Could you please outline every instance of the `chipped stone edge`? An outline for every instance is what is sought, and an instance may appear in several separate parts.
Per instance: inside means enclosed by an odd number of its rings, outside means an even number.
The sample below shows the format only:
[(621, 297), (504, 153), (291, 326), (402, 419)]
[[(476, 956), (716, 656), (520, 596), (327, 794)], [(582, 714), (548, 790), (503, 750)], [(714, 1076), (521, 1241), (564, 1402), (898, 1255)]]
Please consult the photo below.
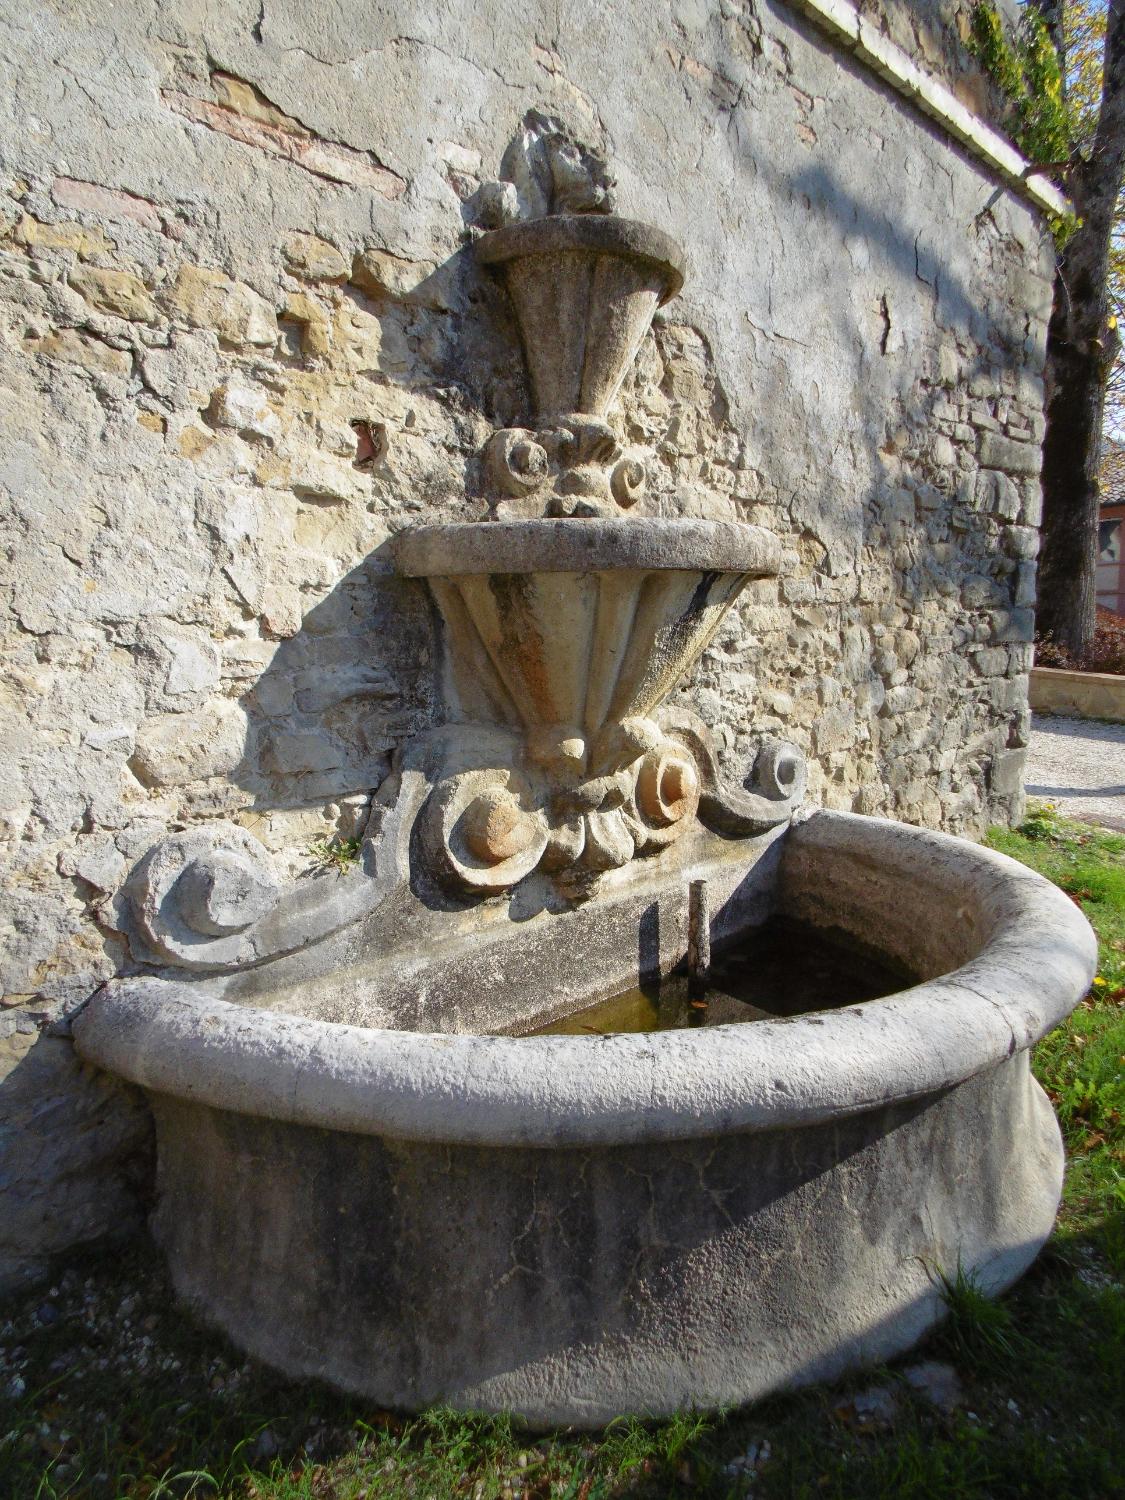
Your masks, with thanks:
[(844, 47), (909, 102), (943, 128), (980, 161), (994, 171), (1010, 187), (1048, 214), (1062, 216), (1072, 211), (1068, 198), (1040, 172), (1002, 135), (965, 107), (945, 84), (925, 73), (904, 51), (879, 31), (849, 0), (789, 0), (793, 7)]
[(800, 859), (824, 868), (840, 862), (845, 877), (866, 865), (901, 877), (903, 901), (912, 900), (911, 872), (923, 868), (928, 882), (918, 920), (945, 923), (952, 918), (935, 890), (972, 915), (984, 938), (974, 957), (950, 974), (881, 1000), (786, 1021), (607, 1037), (442, 1035), (343, 1026), (225, 1002), (221, 986), (143, 979), (110, 982), (73, 1025), (81, 1056), (146, 1088), (220, 1109), (327, 1129), (432, 1142), (539, 1148), (665, 1140), (808, 1125), (931, 1094), (1000, 1064), (1059, 1024), (1086, 992), (1096, 968), (1096, 941), (1080, 911), (1052, 884), (1009, 858), (958, 839), (881, 819), (820, 811), (787, 835)]

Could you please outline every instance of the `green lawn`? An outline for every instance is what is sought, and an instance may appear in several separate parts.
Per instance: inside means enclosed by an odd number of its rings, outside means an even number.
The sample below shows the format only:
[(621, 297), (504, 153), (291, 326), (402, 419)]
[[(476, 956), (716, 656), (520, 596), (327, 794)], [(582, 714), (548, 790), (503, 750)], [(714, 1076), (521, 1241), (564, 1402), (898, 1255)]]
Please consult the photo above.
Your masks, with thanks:
[(1033, 1055), (1034, 1071), (1054, 1103), (1067, 1140), (1069, 1162), (1066, 1191), (1056, 1238), (1060, 1243), (1084, 1235), (1100, 1250), (1118, 1278), (1125, 1277), (1125, 910), (1125, 836), (1058, 819), (1048, 804), (1041, 804), (1017, 832), (995, 830), (988, 840), (993, 847), (1026, 863), (1051, 879), (1076, 900), (1099, 935), (1099, 968), (1090, 997), (1081, 1003), (1069, 1023), (1040, 1042)]
[[(995, 832), (991, 844), (1048, 875), (1078, 900), (1100, 935), (1099, 979), (1070, 1022), (1036, 1048), (1035, 1071), (1057, 1107), (1071, 1154), (1063, 1207), (1051, 1245), (1023, 1281), (1001, 1303), (989, 1303), (949, 1267), (951, 1317), (944, 1328), (900, 1366), (715, 1418), (687, 1416), (665, 1424), (620, 1423), (598, 1438), (565, 1433), (535, 1438), (498, 1421), (435, 1412), (414, 1420), (370, 1409), (316, 1387), (279, 1382), (176, 1314), (155, 1255), (143, 1247), (86, 1258), (59, 1272), (58, 1281), (11, 1305), (0, 1333), (0, 1497), (24, 1500), (88, 1496), (227, 1496), (241, 1500), (377, 1500), (509, 1496), (601, 1500), (616, 1496), (837, 1497), (853, 1500), (1037, 1497), (1096, 1500), (1125, 1495), (1125, 960), (1125, 839), (1059, 820), (1049, 811), (1034, 814), (1019, 832)], [(937, 1412), (909, 1388), (900, 1371), (921, 1358), (952, 1362), (960, 1375), (965, 1399), (950, 1415)]]

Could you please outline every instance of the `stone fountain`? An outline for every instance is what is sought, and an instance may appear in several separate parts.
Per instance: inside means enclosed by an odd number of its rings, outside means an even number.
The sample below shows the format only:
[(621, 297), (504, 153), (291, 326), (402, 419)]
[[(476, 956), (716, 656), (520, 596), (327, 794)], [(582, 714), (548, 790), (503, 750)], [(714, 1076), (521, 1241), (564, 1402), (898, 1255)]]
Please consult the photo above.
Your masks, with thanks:
[[(477, 260), (502, 281), (519, 325), (535, 414), (487, 443), (488, 518), (401, 532), (395, 564), (430, 591), (441, 642), (443, 723), (406, 747), (377, 799), (356, 872), (282, 887), (254, 839), (224, 824), (170, 836), (133, 871), (120, 919), (149, 975), (109, 983), (75, 1023), (81, 1055), (144, 1088), (156, 1119), (159, 1173), (153, 1226), (181, 1295), (245, 1349), (294, 1375), (319, 1377), (388, 1406), (511, 1409), (532, 1423), (599, 1425), (619, 1414), (738, 1403), (906, 1350), (942, 1315), (933, 1273), (961, 1265), (996, 1293), (1035, 1257), (1054, 1223), (1064, 1159), (1057, 1124), (1028, 1067), (1028, 1049), (1084, 995), (1096, 962), (1092, 933), (1071, 902), (1033, 873), (972, 843), (876, 819), (801, 809), (805, 764), (793, 745), (765, 740), (747, 786), (725, 780), (705, 724), (668, 702), (748, 580), (778, 573), (781, 549), (771, 533), (742, 523), (645, 514), (645, 456), (623, 449), (611, 420), (615, 397), (657, 310), (683, 282), (681, 252), (657, 229), (615, 216), (603, 172), (551, 128), (538, 140), (540, 201), (529, 214), (527, 183), (495, 184), (490, 206), (504, 223), (476, 239)], [(847, 936), (907, 975), (895, 992), (848, 1006), (829, 995), (790, 1018), (640, 1032), (529, 1034), (637, 985), (656, 985), (682, 969), (689, 943), (688, 884), (705, 885), (711, 917), (694, 950), (737, 944), (752, 968), (756, 932), (778, 915)]]

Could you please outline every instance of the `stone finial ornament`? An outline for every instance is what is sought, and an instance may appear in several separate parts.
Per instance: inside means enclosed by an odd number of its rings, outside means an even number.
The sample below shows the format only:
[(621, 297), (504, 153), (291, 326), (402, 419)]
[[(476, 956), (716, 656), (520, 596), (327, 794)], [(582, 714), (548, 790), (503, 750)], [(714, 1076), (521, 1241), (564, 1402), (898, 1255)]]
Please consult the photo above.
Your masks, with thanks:
[(563, 214), (614, 213), (616, 209), (616, 183), (605, 155), (578, 139), (560, 118), (531, 109), (504, 153), (500, 168), (500, 180), (483, 183), (475, 197), (476, 222), (484, 229), (495, 229), (514, 222)]

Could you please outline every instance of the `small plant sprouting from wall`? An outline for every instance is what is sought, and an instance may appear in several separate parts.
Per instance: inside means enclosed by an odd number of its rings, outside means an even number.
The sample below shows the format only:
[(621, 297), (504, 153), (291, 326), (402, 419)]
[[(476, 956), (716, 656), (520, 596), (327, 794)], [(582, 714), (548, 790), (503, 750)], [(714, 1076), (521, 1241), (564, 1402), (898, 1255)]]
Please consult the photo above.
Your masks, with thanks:
[(333, 868), (340, 874), (347, 873), (359, 858), (362, 841), (358, 838), (336, 838), (330, 839), (325, 837), (316, 840), (309, 845), (308, 853), (315, 861), (318, 868)]
[(1010, 103), (1013, 115), (1011, 136), (1031, 162), (1044, 165), (1065, 163), (1070, 159), (1074, 130), (1064, 96), (1061, 64), (1042, 15), (1034, 6), (1024, 10), (1015, 38), (1009, 38), (996, 7), (984, 0), (973, 9), (970, 49)]

